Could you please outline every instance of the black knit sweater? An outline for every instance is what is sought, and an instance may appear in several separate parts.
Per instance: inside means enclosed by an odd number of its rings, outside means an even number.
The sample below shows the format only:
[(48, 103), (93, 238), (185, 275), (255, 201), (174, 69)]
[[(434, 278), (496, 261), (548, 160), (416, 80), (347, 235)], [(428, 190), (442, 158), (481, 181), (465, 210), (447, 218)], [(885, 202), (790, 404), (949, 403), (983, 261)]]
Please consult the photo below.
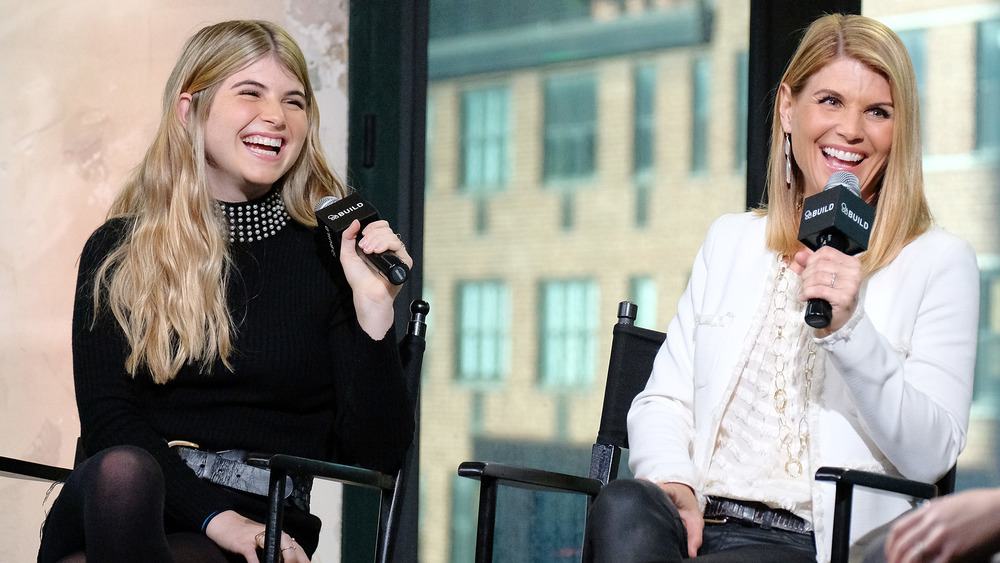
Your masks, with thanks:
[[(374, 341), (358, 326), (350, 290), (338, 261), (331, 256), (328, 244), (320, 233), (292, 221), (262, 240), (231, 243), (235, 268), (227, 291), (235, 329), (232, 373), (219, 360), (209, 374), (199, 373), (197, 366), (187, 366), (167, 384), (154, 384), (145, 372), (133, 378), (123, 370), (128, 344), (105, 302), (95, 321), (92, 295), (94, 271), (123, 238), (126, 220), (110, 220), (92, 235), (82, 253), (73, 322), (73, 364), (84, 449), (90, 455), (113, 445), (132, 444), (152, 452), (164, 470), (166, 486), (166, 513), (169, 519), (196, 532), (213, 513), (233, 508), (225, 491), (197, 477), (167, 445), (167, 440), (188, 440), (210, 450), (244, 449), (256, 452), (283, 453), (361, 465), (386, 472), (398, 469), (414, 433), (414, 403), (406, 392), (393, 330), (381, 341)], [(226, 207), (253, 206), (260, 201)]]

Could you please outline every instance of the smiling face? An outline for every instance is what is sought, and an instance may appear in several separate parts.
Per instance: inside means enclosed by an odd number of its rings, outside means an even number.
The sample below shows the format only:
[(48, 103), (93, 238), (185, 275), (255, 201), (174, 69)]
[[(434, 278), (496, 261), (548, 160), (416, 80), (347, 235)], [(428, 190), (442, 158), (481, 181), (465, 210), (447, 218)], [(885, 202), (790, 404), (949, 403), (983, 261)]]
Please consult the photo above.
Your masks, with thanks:
[[(303, 147), (308, 129), (307, 102), (304, 86), (272, 56), (265, 56), (230, 76), (221, 83), (213, 99), (204, 128), (205, 153), (208, 161), (207, 178), (211, 193), (216, 199), (233, 202), (244, 201), (262, 196), (293, 166)], [(182, 94), (179, 106), (182, 121), (186, 121), (191, 94)]]
[(885, 78), (857, 60), (843, 57), (834, 60), (811, 76), (796, 97), (787, 84), (782, 84), (779, 91), (779, 112), (783, 130), (791, 136), (793, 161), (800, 170), (804, 181), (803, 196), (808, 197), (822, 191), (830, 175), (839, 170), (849, 171), (859, 178), (864, 199), (871, 201), (876, 187), (872, 181), (880, 176), (887, 162), (892, 143), (894, 107), (889, 84)]

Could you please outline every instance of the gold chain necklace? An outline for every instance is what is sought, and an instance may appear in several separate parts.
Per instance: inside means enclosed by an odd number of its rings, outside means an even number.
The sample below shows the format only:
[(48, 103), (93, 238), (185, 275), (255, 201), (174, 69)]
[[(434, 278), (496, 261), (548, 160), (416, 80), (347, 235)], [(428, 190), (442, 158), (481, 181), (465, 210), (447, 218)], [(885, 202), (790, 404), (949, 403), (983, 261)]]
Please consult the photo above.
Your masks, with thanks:
[(776, 332), (771, 351), (775, 362), (775, 391), (773, 397), (775, 409), (779, 416), (779, 427), (778, 434), (780, 443), (784, 447), (787, 457), (784, 467), (785, 473), (792, 478), (798, 478), (803, 472), (803, 464), (801, 459), (808, 449), (809, 433), (806, 417), (809, 408), (811, 388), (816, 355), (815, 344), (810, 340), (807, 345), (807, 355), (804, 368), (805, 382), (804, 405), (797, 426), (798, 434), (796, 440), (792, 433), (792, 417), (786, 410), (788, 403), (787, 378), (785, 374), (786, 362), (785, 356), (789, 349), (790, 343), (784, 331), (788, 318), (786, 306), (788, 302), (788, 281), (786, 277), (787, 267), (783, 258), (779, 256), (780, 269), (775, 280), (772, 298), (772, 305), (774, 309), (774, 323)]

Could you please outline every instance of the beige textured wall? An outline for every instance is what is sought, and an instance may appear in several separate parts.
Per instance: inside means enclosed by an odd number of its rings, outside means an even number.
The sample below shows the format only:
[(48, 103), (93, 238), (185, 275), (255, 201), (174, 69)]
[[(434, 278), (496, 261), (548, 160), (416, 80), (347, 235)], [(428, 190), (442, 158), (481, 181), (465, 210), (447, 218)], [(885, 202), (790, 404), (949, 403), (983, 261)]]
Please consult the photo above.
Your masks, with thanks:
[[(346, 68), (347, 0), (201, 0), (32, 1), (0, 0), (0, 85), (5, 96), (0, 108), (0, 138), (7, 140), (0, 156), (0, 455), (70, 466), (79, 426), (74, 401), (70, 352), (70, 318), (78, 255), (89, 233), (103, 221), (107, 207), (126, 172), (139, 160), (157, 125), (161, 91), (183, 41), (202, 25), (228, 19), (267, 19), (285, 26), (304, 48), (322, 109), (324, 144), (332, 165), (341, 172), (346, 161)], [(38, 544), (39, 526), (52, 499), (44, 502), (46, 484), (0, 478), (0, 562), (32, 561)], [(326, 551), (317, 560), (339, 560), (335, 539), (324, 539)], [(326, 526), (336, 534), (335, 509)], [(337, 488), (325, 488), (336, 502)]]

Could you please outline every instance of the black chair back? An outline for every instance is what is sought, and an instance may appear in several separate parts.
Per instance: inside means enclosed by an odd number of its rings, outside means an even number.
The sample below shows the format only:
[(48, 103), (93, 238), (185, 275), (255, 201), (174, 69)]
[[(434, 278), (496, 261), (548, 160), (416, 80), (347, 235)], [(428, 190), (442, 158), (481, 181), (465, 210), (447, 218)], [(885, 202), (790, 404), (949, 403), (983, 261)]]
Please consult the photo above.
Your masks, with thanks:
[(665, 339), (665, 333), (635, 326), (637, 306), (629, 301), (621, 301), (618, 310), (618, 322), (613, 329), (613, 338), (598, 437), (593, 447), (590, 472), (590, 477), (606, 483), (610, 480), (617, 478), (621, 449), (628, 448), (628, 439), (626, 418), (633, 399), (645, 386), (651, 372), (654, 359)]

